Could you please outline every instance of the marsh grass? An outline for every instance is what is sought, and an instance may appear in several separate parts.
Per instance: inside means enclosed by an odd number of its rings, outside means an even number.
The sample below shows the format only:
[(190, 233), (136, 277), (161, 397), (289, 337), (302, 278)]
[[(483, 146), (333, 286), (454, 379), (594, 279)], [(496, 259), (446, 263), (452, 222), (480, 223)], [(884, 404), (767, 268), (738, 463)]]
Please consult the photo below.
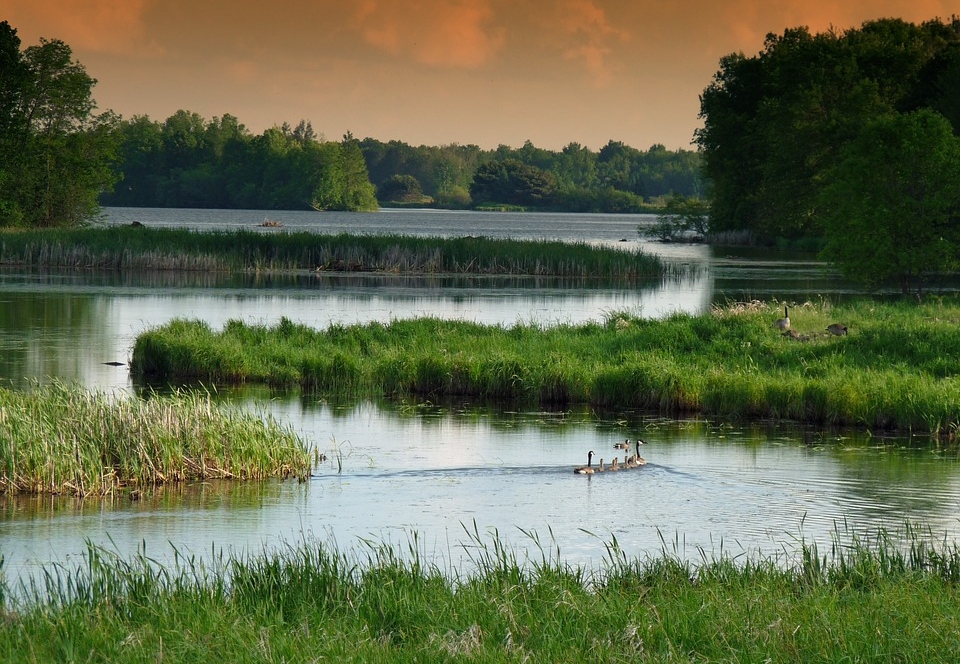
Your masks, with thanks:
[(204, 232), (181, 229), (154, 229), (139, 227), (98, 227), (77, 229), (38, 229), (0, 232), (0, 264), (36, 268), (84, 268), (122, 270), (281, 271), (302, 270), (434, 274), (439, 273), (608, 278), (630, 281), (656, 280), (666, 275), (667, 269), (659, 259), (636, 250), (628, 251), (555, 241), (523, 241), (475, 237), (453, 238), (425, 238), (397, 235), (322, 235), (306, 232), (262, 232), (256, 231)]
[(180, 553), (165, 567), (142, 552), (128, 560), (91, 545), (84, 562), (75, 568), (55, 564), (27, 582), (0, 586), (4, 614), (0, 624), (0, 656), (5, 662), (84, 661), (434, 661), (465, 659), (480, 661), (891, 662), (948, 662), (960, 651), (958, 571), (960, 556), (956, 545), (913, 531), (905, 543), (884, 533), (836, 540), (825, 554), (804, 543), (790, 563), (783, 557), (702, 555), (698, 562), (687, 561), (665, 546), (659, 555), (630, 559), (613, 540), (599, 569), (564, 563), (558, 548), (545, 551), (535, 537), (532, 553), (518, 553), (495, 534), (480, 536), (466, 529), (471, 571), (435, 562), (415, 536), (405, 548), (368, 542), (363, 549), (346, 553), (322, 543), (306, 541), (256, 555), (218, 556), (206, 562)]
[(216, 405), (207, 393), (190, 390), (143, 399), (93, 392), (59, 382), (25, 391), (0, 390), (0, 489), (2, 493), (70, 494), (79, 496), (108, 495), (123, 489), (140, 490), (158, 484), (215, 478), (250, 479), (308, 475), (312, 463), (304, 441), (269, 416), (243, 412)]
[[(783, 337), (771, 324), (783, 312), (781, 303), (735, 303), (698, 316), (679, 314), (663, 320), (647, 320), (613, 312), (604, 322), (545, 327), (534, 324), (491, 326), (430, 318), (313, 329), (285, 319), (271, 327), (232, 321), (216, 332), (203, 322), (179, 320), (140, 334), (135, 343), (130, 370), (143, 379), (177, 382), (195, 380), (217, 383), (261, 382), (277, 386), (297, 386), (332, 393), (377, 396), (419, 395), (533, 402), (546, 406), (587, 404), (598, 407), (648, 409), (671, 415), (694, 413), (731, 420), (758, 418), (907, 430), (950, 439), (960, 426), (960, 306), (954, 298), (921, 304), (860, 302), (839, 306), (826, 302), (798, 304), (790, 313), (796, 330), (805, 336), (800, 340)], [(837, 338), (826, 333), (827, 324), (840, 320), (850, 327), (850, 335)]]

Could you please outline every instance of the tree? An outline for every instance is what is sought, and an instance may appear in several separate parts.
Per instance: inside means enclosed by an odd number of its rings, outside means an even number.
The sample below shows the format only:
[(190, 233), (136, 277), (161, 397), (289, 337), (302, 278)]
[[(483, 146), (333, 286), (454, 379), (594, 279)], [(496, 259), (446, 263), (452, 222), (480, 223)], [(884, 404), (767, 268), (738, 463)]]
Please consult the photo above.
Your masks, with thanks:
[(98, 196), (116, 181), (112, 165), (116, 152), (115, 128), (118, 120), (112, 113), (92, 114), (95, 107), (91, 92), (96, 81), (88, 75), (82, 65), (72, 59), (71, 49), (60, 40), (44, 40), (20, 53), (16, 32), (4, 21), (0, 26), (0, 144), (0, 224), (41, 226), (74, 225), (91, 218), (98, 208)]
[(960, 141), (945, 118), (934, 111), (923, 109), (909, 114), (897, 114), (877, 119), (865, 127), (858, 137), (843, 149), (840, 161), (827, 175), (828, 183), (821, 196), (827, 240), (823, 255), (834, 262), (847, 277), (873, 288), (897, 283), (902, 293), (921, 292), (926, 283), (938, 274), (957, 269), (960, 238)]
[(378, 200), (385, 202), (419, 202), (423, 200), (423, 193), (422, 188), (418, 180), (414, 177), (410, 175), (394, 175), (382, 183), (378, 189), (377, 196)]
[(470, 188), (471, 198), (476, 202), (504, 203), (514, 205), (545, 206), (551, 202), (556, 191), (556, 184), (553, 175), (534, 166), (529, 166), (515, 159), (495, 160), (482, 165), (477, 170)]

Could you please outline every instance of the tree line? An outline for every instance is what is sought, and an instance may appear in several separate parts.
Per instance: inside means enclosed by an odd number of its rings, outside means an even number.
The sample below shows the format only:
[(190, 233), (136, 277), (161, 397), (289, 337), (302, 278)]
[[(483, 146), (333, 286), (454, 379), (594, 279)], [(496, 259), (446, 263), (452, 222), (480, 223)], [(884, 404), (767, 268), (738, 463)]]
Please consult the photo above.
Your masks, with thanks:
[(823, 255), (837, 264), (849, 276), (871, 286), (898, 284), (903, 292), (917, 291), (934, 276), (956, 270), (960, 262), (960, 49), (960, 18), (933, 20), (917, 25), (897, 19), (872, 20), (855, 29), (812, 34), (803, 26), (767, 36), (762, 52), (749, 58), (738, 52), (721, 58), (719, 71), (701, 95), (702, 128), (697, 134), (705, 175), (711, 186), (710, 232), (745, 231), (761, 238), (820, 237), (827, 243)]

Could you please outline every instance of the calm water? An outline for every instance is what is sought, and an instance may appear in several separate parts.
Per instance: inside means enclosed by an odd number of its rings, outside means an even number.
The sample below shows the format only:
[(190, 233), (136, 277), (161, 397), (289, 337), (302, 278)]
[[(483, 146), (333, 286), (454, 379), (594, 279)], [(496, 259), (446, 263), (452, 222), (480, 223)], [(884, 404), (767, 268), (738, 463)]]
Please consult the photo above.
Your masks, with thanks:
[[(526, 533), (538, 533), (542, 547), (572, 561), (598, 564), (613, 536), (629, 555), (656, 554), (664, 538), (691, 559), (706, 551), (777, 553), (795, 548), (798, 538), (827, 542), (836, 525), (860, 531), (918, 523), (953, 538), (959, 533), (960, 471), (956, 455), (936, 451), (921, 440), (873, 438), (841, 432), (656, 420), (635, 413), (519, 412), (467, 403), (432, 406), (409, 404), (329, 404), (304, 396), (248, 390), (221, 394), (225, 400), (278, 416), (329, 457), (308, 482), (166, 488), (138, 503), (34, 499), (0, 501), (0, 548), (8, 575), (28, 574), (49, 561), (80, 563), (86, 539), (128, 555), (144, 544), (149, 555), (167, 560), (174, 547), (204, 555), (215, 549), (246, 553), (314, 537), (334, 541), (342, 548), (363, 548), (365, 539), (403, 543), (415, 532), (426, 553), (457, 566), (465, 561), (465, 527), (537, 551)], [(545, 324), (600, 319), (617, 310), (658, 317), (674, 311), (698, 312), (723, 299), (841, 297), (851, 291), (820, 263), (767, 261), (763, 256), (714, 256), (707, 247), (645, 245), (670, 260), (695, 267), (683, 278), (645, 288), (623, 289), (601, 284), (512, 279), (431, 279), (366, 277), (212, 277), (208, 275), (118, 275), (0, 273), (0, 380), (19, 387), (55, 376), (107, 391), (132, 389), (126, 368), (103, 364), (127, 359), (137, 333), (176, 317), (203, 318), (216, 328), (232, 318), (271, 323), (284, 316), (316, 326), (428, 315), (506, 324), (535, 321)], [(638, 246), (636, 226), (653, 221), (649, 216), (479, 214), (402, 211), (363, 215), (202, 211), (110, 210), (107, 222), (218, 228), (255, 227), (268, 215), (289, 229), (339, 232), (498, 235)], [(591, 449), (609, 463), (616, 440), (646, 438), (647, 468), (586, 478), (571, 473)]]

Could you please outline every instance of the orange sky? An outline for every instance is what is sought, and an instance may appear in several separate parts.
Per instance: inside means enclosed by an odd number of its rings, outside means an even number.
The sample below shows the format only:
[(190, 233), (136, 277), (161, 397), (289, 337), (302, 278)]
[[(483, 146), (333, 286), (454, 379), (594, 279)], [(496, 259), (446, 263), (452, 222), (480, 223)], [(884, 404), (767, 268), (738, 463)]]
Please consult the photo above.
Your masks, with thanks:
[(554, 151), (573, 141), (595, 150), (614, 139), (642, 149), (659, 142), (671, 149), (688, 148), (698, 122), (699, 94), (710, 81), (722, 56), (739, 50), (751, 56), (760, 51), (765, 34), (806, 24), (814, 31), (855, 27), (872, 18), (898, 17), (915, 23), (960, 13), (960, 2), (937, 0), (234, 0), (0, 0), (0, 17), (17, 29), (24, 48), (43, 38), (64, 40), (98, 83), (93, 93), (101, 109), (111, 109), (126, 117), (141, 113), (160, 121), (182, 108), (209, 118), (231, 113), (256, 134), (277, 123), (310, 120), (317, 132), (334, 141), (350, 130), (357, 138), (397, 139), (413, 145), (476, 144), (489, 149), (501, 144), (519, 147), (526, 140)]

